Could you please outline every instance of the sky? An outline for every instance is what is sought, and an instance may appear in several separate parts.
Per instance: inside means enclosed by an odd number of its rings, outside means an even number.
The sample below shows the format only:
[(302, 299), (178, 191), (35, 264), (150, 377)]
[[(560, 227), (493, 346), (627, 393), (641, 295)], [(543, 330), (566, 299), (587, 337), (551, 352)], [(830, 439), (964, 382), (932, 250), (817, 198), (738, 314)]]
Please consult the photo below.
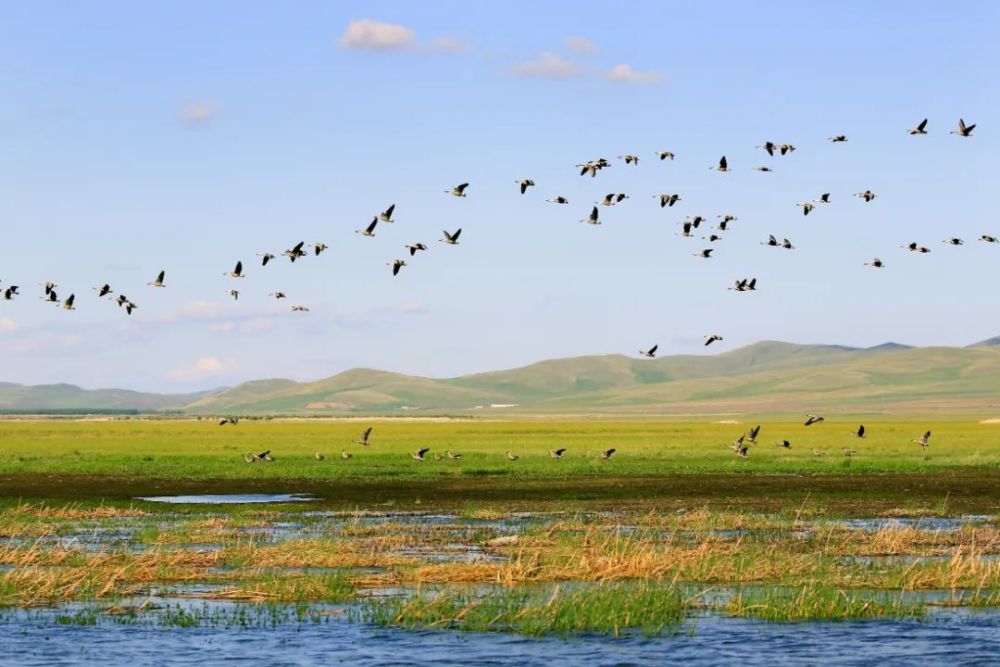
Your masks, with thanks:
[[(0, 286), (21, 285), (21, 297), (0, 303), (0, 381), (188, 392), (274, 376), (310, 381), (359, 366), (437, 377), (512, 367), (548, 358), (593, 354), (632, 354), (657, 342), (661, 354), (704, 353), (703, 335), (723, 335), (708, 354), (764, 340), (868, 346), (892, 340), (915, 345), (965, 345), (1000, 333), (997, 282), (1000, 247), (975, 240), (982, 234), (1000, 235), (992, 157), (998, 153), (998, 4), (922, 2), (629, 2), (614, 8), (599, 2), (265, 2), (4, 2), (0, 35)], [(708, 261), (692, 255), (711, 244), (675, 234), (686, 215), (739, 217)], [(258, 252), (280, 252), (300, 241), (330, 245), (322, 256), (259, 266)], [(55, 281), (61, 298), (76, 293), (76, 311), (66, 311), (39, 299), (42, 281)], [(396, 220), (368, 239), (353, 233), (394, 202)], [(132, 317), (90, 289), (104, 283), (137, 303)], [(600, 227), (579, 222), (610, 191), (630, 198), (602, 211)], [(580, 177), (574, 165), (603, 156), (613, 163), (595, 178)], [(796, 145), (794, 154), (771, 158), (755, 147), (767, 140)], [(826, 192), (833, 200), (804, 217), (796, 204)], [(761, 246), (769, 233), (792, 240), (794, 252)], [(758, 278), (754, 294), (726, 290), (737, 278)], [(951, 135), (959, 117), (978, 125), (970, 139)], [(443, 229), (464, 229), (458, 246), (439, 244)], [(662, 210), (653, 194), (677, 192), (683, 201)], [(410, 259), (403, 245), (420, 241), (430, 249)], [(922, 256), (899, 248), (913, 240), (933, 250)], [(444, 193), (460, 181), (472, 184), (462, 199)], [(386, 263), (398, 257), (409, 262), (395, 278)], [(879, 196), (869, 205), (852, 195), (868, 188)], [(906, 134), (927, 116), (928, 136)], [(726, 154), (732, 173), (709, 170)], [(241, 259), (247, 278), (225, 277)], [(627, 152), (641, 156), (637, 167), (616, 159)], [(881, 271), (863, 265), (877, 255), (887, 264)], [(166, 269), (166, 288), (146, 285)], [(960, 248), (940, 243), (951, 235), (966, 239)], [(515, 179), (537, 183), (522, 197)], [(656, 160), (659, 150), (674, 151), (675, 161)], [(570, 198), (569, 206), (547, 203), (556, 194)]]

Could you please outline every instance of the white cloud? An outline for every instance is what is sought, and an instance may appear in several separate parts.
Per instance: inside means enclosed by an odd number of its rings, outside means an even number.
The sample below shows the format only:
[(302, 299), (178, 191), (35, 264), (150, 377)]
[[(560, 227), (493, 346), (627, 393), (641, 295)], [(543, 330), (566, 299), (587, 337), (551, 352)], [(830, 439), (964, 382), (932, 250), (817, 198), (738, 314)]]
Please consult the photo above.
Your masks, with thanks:
[(81, 346), (83, 340), (81, 336), (73, 334), (64, 334), (44, 332), (40, 332), (30, 335), (24, 335), (5, 338), (0, 344), (0, 354), (28, 354), (40, 351), (47, 355), (76, 350)]
[(417, 43), (415, 30), (401, 25), (386, 23), (370, 19), (350, 21), (345, 31), (338, 41), (339, 46), (346, 49), (370, 50), (386, 52), (404, 52), (417, 53), (421, 52), (460, 53), (468, 51), (470, 45), (449, 37), (441, 37), (428, 44)]
[(633, 69), (630, 65), (624, 64), (620, 64), (615, 66), (605, 74), (605, 78), (614, 82), (642, 85), (654, 85), (662, 83), (665, 79), (662, 75), (656, 72), (639, 72)]
[(571, 36), (566, 38), (566, 48), (573, 53), (586, 54), (592, 54), (598, 51), (597, 43), (589, 39), (577, 36)]
[(469, 44), (447, 37), (441, 37), (434, 41), (431, 46), (431, 50), (444, 53), (461, 53), (469, 51), (471, 47)]
[(562, 80), (576, 78), (582, 75), (583, 71), (580, 66), (568, 61), (557, 55), (550, 52), (542, 52), (537, 59), (520, 63), (513, 68), (512, 73), (516, 76), (524, 78), (536, 78)]
[(0, 318), (0, 334), (10, 333), (14, 331), (19, 327), (15, 321), (8, 318)]
[(199, 102), (194, 102), (186, 106), (182, 109), (180, 117), (183, 122), (192, 126), (199, 126), (207, 123), (214, 119), (217, 113), (215, 108), (205, 103)]
[(235, 363), (230, 360), (225, 362), (213, 356), (206, 356), (198, 359), (193, 365), (175, 368), (168, 371), (166, 376), (170, 379), (181, 380), (194, 380), (226, 374), (235, 368)]

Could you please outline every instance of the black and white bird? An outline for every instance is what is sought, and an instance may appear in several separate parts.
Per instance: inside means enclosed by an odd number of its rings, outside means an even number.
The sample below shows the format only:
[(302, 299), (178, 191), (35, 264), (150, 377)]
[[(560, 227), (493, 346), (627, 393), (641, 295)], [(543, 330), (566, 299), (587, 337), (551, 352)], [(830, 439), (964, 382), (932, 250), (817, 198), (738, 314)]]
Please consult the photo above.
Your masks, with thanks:
[(755, 147), (761, 149), (767, 152), (772, 157), (778, 149), (778, 145), (771, 141), (765, 141), (765, 143), (761, 145)]
[(2, 298), (7, 301), (13, 300), (13, 298), (19, 294), (18, 289), (20, 288), (16, 285), (10, 285), (3, 290), (2, 294)]
[(406, 261), (399, 259), (394, 259), (394, 260), (386, 264), (392, 267), (392, 272), (393, 276), (397, 276), (401, 268), (407, 266)]
[(866, 433), (865, 425), (861, 424), (856, 430), (851, 433), (854, 436), (860, 438), (864, 438)]
[(233, 271), (225, 273), (223, 275), (235, 278), (244, 278), (245, 276), (243, 273), (243, 266), (241, 261), (238, 261), (235, 266)]
[(598, 206), (594, 206), (590, 214), (587, 218), (579, 220), (582, 222), (593, 225), (600, 225), (601, 223), (599, 219), (599, 211), (597, 207)]
[(788, 449), (792, 448), (791, 447), (791, 443), (789, 440), (785, 439), (780, 442), (776, 442), (774, 446), (782, 447)]
[(778, 147), (779, 153), (783, 156), (796, 150), (796, 146), (789, 144), (782, 144)]
[(559, 449), (549, 450), (550, 457), (554, 459), (561, 459), (566, 450), (564, 447)]
[(673, 194), (662, 194), (654, 195), (654, 197), (660, 199), (660, 208), (667, 207), (672, 207), (677, 201), (681, 201), (681, 197), (675, 193)]
[(515, 454), (509, 450), (506, 453), (506, 458), (511, 461), (517, 461), (520, 457), (519, 455)]
[(658, 151), (655, 153), (661, 161), (666, 159), (675, 160), (675, 154), (670, 151)]
[(715, 170), (721, 173), (728, 172), (732, 170), (729, 168), (727, 158), (723, 155), (716, 166), (710, 167), (711, 170)]
[(353, 454), (342, 449), (341, 456), (342, 460), (346, 461), (350, 460), (353, 456)]
[(724, 340), (724, 338), (717, 334), (713, 334), (705, 336), (705, 341), (704, 345), (708, 346), (715, 342), (720, 342)]
[(840, 135), (835, 135), (828, 138), (831, 143), (837, 143), (844, 142), (848, 141), (847, 136), (842, 134)]
[(984, 242), (991, 243), (1000, 243), (1000, 239), (994, 236), (984, 234), (980, 236), (979, 240)]
[(808, 216), (811, 211), (815, 208), (815, 204), (808, 202), (800, 202), (795, 205), (803, 208), (803, 215)]
[(873, 191), (869, 190), (865, 190), (865, 191), (857, 193), (853, 195), (862, 199), (867, 203), (869, 203), (875, 199), (877, 195)]
[(605, 460), (610, 459), (612, 455), (616, 452), (616, 448), (610, 448), (603, 451), (600, 455), (600, 459)]
[(450, 245), (458, 245), (459, 241), (458, 240), (463, 229), (459, 228), (454, 233), (450, 233), (446, 230), (443, 230), (444, 238), (439, 240)]
[(75, 294), (71, 293), (69, 297), (62, 302), (62, 308), (66, 310), (75, 310), (74, 301), (75, 303)]
[(164, 284), (165, 276), (165, 271), (161, 270), (157, 276), (154, 281), (147, 283), (148, 285), (160, 288), (165, 287), (165, 282)]
[(430, 448), (422, 448), (415, 451), (410, 454), (411, 458), (417, 461), (424, 461), (426, 453), (430, 451)]
[(870, 266), (874, 268), (884, 268), (884, 262), (880, 258), (876, 257), (870, 262), (866, 262), (865, 265)]
[(286, 294), (284, 292), (280, 291), (276, 291), (268, 294), (270, 296), (276, 299), (281, 299), (286, 298)]
[(444, 191), (456, 197), (466, 197), (465, 191), (469, 185), (469, 183), (462, 183), (449, 190)]
[(378, 219), (382, 222), (389, 223), (393, 223), (394, 221), (392, 218), (393, 213), (395, 208), (395, 204), (391, 204), (386, 210), (379, 214)]
[(740, 292), (752, 291), (756, 291), (756, 278), (748, 279), (744, 278), (736, 281), (734, 286), (727, 289)]
[(113, 294), (113, 291), (109, 284), (106, 283), (101, 286), (92, 289), (98, 292), (98, 297), (103, 297), (108, 295)]
[(701, 238), (710, 242), (714, 242), (722, 240), (723, 237), (720, 236), (715, 234), (711, 234), (708, 236), (701, 237)]
[(560, 195), (546, 200), (547, 202), (559, 204), (570, 204), (569, 200), (565, 197)]
[(826, 204), (830, 203), (830, 193), (823, 193), (818, 198), (813, 200), (813, 202)]
[(514, 181), (519, 184), (520, 188), (520, 192), (522, 195), (525, 194), (528, 187), (532, 187), (535, 186), (535, 182), (530, 179), (522, 179)]
[(377, 216), (373, 216), (372, 220), (367, 227), (362, 230), (355, 230), (355, 233), (359, 234), (366, 237), (375, 237), (375, 230), (379, 221)]
[(808, 426), (824, 421), (824, 417), (820, 416), (812, 415), (807, 415), (807, 419), (804, 423), (805, 426)]
[(309, 312), (309, 308), (303, 305), (294, 305), (290, 308), (292, 312)]
[(658, 343), (647, 350), (640, 350), (639, 353), (642, 357), (651, 358), (655, 358), (658, 347)]
[(298, 259), (306, 256), (308, 254), (302, 249), (305, 244), (303, 240), (294, 245), (293, 247), (282, 252), (282, 255), (288, 257), (290, 262), (294, 263)]
[(462, 453), (454, 453), (450, 450), (446, 450), (446, 454), (449, 460), (457, 461), (462, 458)]
[(977, 124), (967, 125), (965, 124), (964, 120), (960, 118), (957, 129), (951, 131), (950, 133), (955, 135), (964, 137), (968, 137), (972, 136), (972, 132), (975, 128)]
[(762, 172), (766, 173), (773, 172), (773, 169), (769, 167), (765, 166), (757, 166), (752, 168), (755, 171)]
[(756, 425), (750, 429), (747, 436), (747, 440), (749, 443), (756, 444), (757, 442), (757, 438), (761, 430), (761, 425)]
[(419, 243), (408, 244), (404, 246), (408, 249), (411, 256), (415, 255), (417, 251), (425, 251), (429, 248), (425, 244), (417, 242)]
[(711, 253), (716, 249), (712, 248), (706, 248), (708, 249), (703, 249), (699, 252), (693, 255), (700, 258), (711, 258)]
[(942, 243), (954, 246), (959, 246), (964, 245), (964, 241), (960, 238), (952, 237), (941, 241)]
[(910, 251), (911, 252), (915, 252), (923, 254), (930, 253), (931, 251), (928, 247), (922, 246), (915, 242), (912, 242), (901, 247)]
[(373, 430), (373, 427), (367, 427), (362, 433), (360, 437), (354, 443), (366, 447), (370, 445), (370, 436)]
[(927, 135), (926, 127), (928, 122), (928, 118), (924, 118), (917, 126), (908, 130), (909, 135)]
[(928, 430), (918, 439), (913, 440), (913, 442), (919, 444), (922, 448), (926, 448), (929, 444), (929, 440), (932, 434), (932, 432)]
[(314, 250), (315, 256), (319, 256), (324, 250), (328, 249), (328, 245), (321, 242), (315, 243), (310, 245)]
[(269, 252), (265, 252), (263, 253), (259, 253), (256, 255), (262, 258), (261, 266), (267, 266), (268, 262), (275, 258), (275, 255)]
[(239, 291), (235, 289), (230, 289), (228, 292), (231, 297), (235, 300), (238, 300), (239, 296)]
[(52, 282), (46, 282), (41, 285), (43, 286), (45, 295), (47, 296), (59, 286)]
[(635, 155), (629, 154), (618, 156), (618, 158), (624, 160), (626, 164), (637, 165), (639, 161), (639, 157)]

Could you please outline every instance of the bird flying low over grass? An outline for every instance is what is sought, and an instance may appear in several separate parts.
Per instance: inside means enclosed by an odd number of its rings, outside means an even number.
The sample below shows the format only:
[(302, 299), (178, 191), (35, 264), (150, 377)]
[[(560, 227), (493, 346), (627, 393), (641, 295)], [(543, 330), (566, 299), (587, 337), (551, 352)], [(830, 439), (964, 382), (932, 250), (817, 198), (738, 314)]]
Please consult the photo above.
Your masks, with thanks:
[(790, 449), (792, 445), (790, 441), (786, 439), (779, 442), (773, 443), (776, 445), (774, 446), (782, 447), (788, 449)]
[(314, 451), (314, 456), (315, 460), (320, 461), (324, 461), (326, 458), (326, 456), (322, 454), (318, 451)]
[(807, 415), (807, 419), (804, 423), (805, 426), (808, 426), (824, 421), (824, 417), (820, 416), (812, 415)]
[(353, 456), (353, 454), (344, 450), (342, 450), (341, 455), (342, 460), (346, 461), (350, 460)]
[(605, 460), (610, 459), (613, 454), (617, 451), (615, 448), (610, 448), (603, 451), (600, 455), (600, 459)]
[(658, 343), (647, 350), (640, 350), (639, 353), (642, 357), (651, 358), (655, 358), (658, 347)]
[(929, 444), (929, 440), (932, 434), (932, 432), (928, 430), (918, 439), (914, 439), (912, 442), (919, 444), (923, 448), (927, 448)]
[(757, 444), (757, 438), (759, 434), (761, 429), (761, 425), (756, 425), (750, 429), (748, 433), (747, 441), (750, 443)]
[(446, 454), (449, 460), (457, 461), (462, 458), (462, 454), (458, 453), (454, 453), (450, 450), (446, 450)]
[(851, 433), (854, 436), (860, 438), (864, 438), (866, 433), (866, 428), (862, 423), (856, 430)]
[(566, 450), (564, 447), (559, 449), (549, 450), (550, 457), (554, 459), (561, 459), (563, 456)]
[(367, 427), (362, 433), (360, 437), (354, 443), (366, 447), (370, 445), (369, 439), (374, 427)]
[(426, 453), (430, 452), (430, 448), (422, 448), (415, 451), (410, 454), (411, 458), (417, 461), (424, 461)]
[(506, 458), (511, 461), (515, 461), (519, 460), (520, 456), (508, 450), (506, 453)]

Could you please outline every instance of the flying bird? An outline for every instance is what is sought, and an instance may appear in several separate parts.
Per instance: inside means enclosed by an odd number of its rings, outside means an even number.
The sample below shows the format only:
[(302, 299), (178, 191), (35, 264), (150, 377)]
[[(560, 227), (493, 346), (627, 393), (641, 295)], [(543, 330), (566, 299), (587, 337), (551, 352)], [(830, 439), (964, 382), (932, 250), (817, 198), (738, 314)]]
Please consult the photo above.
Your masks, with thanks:
[(407, 265), (405, 261), (399, 259), (395, 259), (391, 262), (387, 263), (390, 267), (391, 265), (393, 276), (397, 276), (401, 268)]
[(300, 241), (293, 247), (282, 252), (282, 255), (289, 258), (290, 262), (294, 263), (299, 258), (306, 256), (306, 252), (302, 249), (305, 243), (304, 241)]
[(341, 454), (341, 458), (345, 461), (346, 461), (350, 460), (353, 456), (353, 454), (344, 450), (342, 450)]
[(796, 206), (801, 206), (803, 209), (803, 215), (808, 216), (811, 211), (815, 208), (815, 205), (809, 202), (801, 202), (796, 204)]
[(450, 245), (457, 245), (460, 234), (461, 236), (462, 229), (460, 228), (453, 233), (449, 233), (447, 230), (443, 230), (444, 238), (439, 240)]
[(657, 151), (655, 154), (659, 157), (661, 161), (666, 159), (675, 160), (675, 153), (668, 151)]
[(825, 204), (830, 203), (830, 193), (822, 193), (819, 198), (812, 200), (816, 203), (821, 203)]
[(372, 433), (373, 427), (367, 427), (362, 433), (360, 437), (354, 443), (366, 447), (370, 445), (369, 437)]
[(411, 458), (418, 461), (424, 461), (426, 453), (430, 451), (430, 448), (422, 448), (415, 451), (410, 454)]
[(355, 230), (355, 233), (359, 234), (366, 237), (375, 237), (375, 230), (378, 223), (378, 219), (376, 215), (365, 229), (361, 230)]
[(66, 310), (75, 310), (74, 304), (75, 300), (75, 294), (71, 294), (68, 298), (64, 300), (62, 304), (62, 308)]
[(913, 252), (924, 254), (932, 252), (928, 247), (922, 246), (915, 242), (912, 242), (901, 247)]
[(522, 179), (514, 181), (519, 184), (520, 188), (520, 193), (523, 195), (529, 187), (535, 186), (534, 180), (529, 179)]
[(856, 430), (852, 432), (852, 435), (859, 438), (864, 438), (866, 431), (865, 427), (862, 423)]
[(445, 192), (454, 196), (459, 197), (466, 197), (465, 191), (469, 185), (469, 183), (461, 183), (450, 190), (446, 190)]
[(231, 297), (235, 300), (238, 300), (239, 296), (239, 291), (235, 289), (230, 289), (228, 292)]
[(425, 251), (429, 248), (424, 244), (422, 243), (406, 244), (404, 247), (408, 248), (411, 256), (415, 255), (417, 251)]
[(964, 245), (964, 241), (960, 238), (953, 237), (948, 239), (943, 240), (942, 243), (954, 246), (959, 246)]
[(597, 206), (594, 206), (590, 215), (586, 218), (579, 221), (584, 222), (593, 225), (600, 225), (601, 223), (599, 220), (599, 212)]
[(715, 342), (720, 342), (724, 340), (723, 337), (717, 334), (713, 334), (705, 336), (706, 341), (703, 345), (708, 346)]
[(754, 171), (763, 172), (773, 172), (773, 169), (769, 167), (765, 166), (757, 166), (752, 168)]
[(561, 459), (566, 450), (565, 448), (559, 448), (561, 449), (549, 450), (550, 457), (554, 459)]
[(640, 350), (639, 353), (642, 356), (648, 358), (655, 358), (656, 353), (658, 348), (658, 343), (649, 349), (645, 351)]
[(880, 258), (876, 257), (870, 262), (866, 262), (865, 265), (870, 266), (874, 268), (884, 268), (884, 263)]
[(9, 301), (19, 294), (18, 289), (20, 288), (15, 285), (11, 285), (4, 289), (3, 294), (3, 299)]
[(113, 293), (113, 291), (109, 284), (103, 284), (101, 287), (93, 288), (96, 291), (98, 291), (98, 296), (103, 297)]
[(519, 455), (512, 453), (509, 449), (506, 453), (506, 458), (511, 461), (516, 461), (520, 458)]
[(975, 128), (977, 124), (967, 125), (965, 124), (964, 120), (960, 118), (957, 129), (950, 132), (950, 134), (954, 134), (958, 136), (966, 137), (970, 137), (972, 132)]
[(908, 130), (909, 135), (927, 135), (926, 127), (928, 122), (928, 118), (924, 118), (917, 126)]
[(849, 141), (848, 140), (846, 135), (835, 135), (828, 138), (831, 143), (837, 143)]
[(767, 141), (763, 144), (755, 147), (765, 150), (770, 156), (773, 156), (778, 147), (773, 141)]
[(612, 455), (616, 452), (616, 448), (610, 448), (603, 451), (600, 455), (600, 459), (605, 460), (610, 459)]
[(785, 439), (780, 442), (773, 443), (777, 446), (789, 449), (791, 448), (791, 444), (789, 440)]
[(732, 171), (728, 166), (727, 160), (725, 156), (722, 156), (719, 161), (717, 166), (710, 167), (710, 169), (718, 171), (721, 173)]
[(982, 235), (978, 240), (989, 243), (1000, 243), (1000, 239), (996, 237), (988, 235)]
[(756, 444), (758, 435), (759, 435), (761, 429), (761, 425), (756, 425), (749, 430), (747, 441), (753, 444)]
[(756, 278), (748, 279), (745, 278), (740, 280), (735, 281), (735, 286), (727, 289), (741, 292), (752, 291), (756, 291)]
[(154, 281), (147, 283), (148, 285), (160, 288), (165, 287), (165, 282), (164, 284), (165, 276), (165, 271), (161, 270)]
[(635, 155), (629, 154), (625, 155), (619, 156), (619, 160), (620, 159), (624, 160), (626, 164), (630, 164), (637, 165), (639, 161), (639, 157)]
[(224, 273), (223, 275), (235, 278), (244, 278), (242, 262), (238, 261), (235, 266), (234, 270), (230, 272)]
[(698, 253), (694, 253), (694, 256), (701, 258), (711, 258), (711, 253), (716, 249), (712, 248), (706, 248), (708, 249), (703, 249)]
[(927, 431), (918, 439), (913, 440), (913, 442), (919, 444), (923, 448), (928, 447), (930, 438), (932, 433), (931, 431)]
[(808, 426), (824, 421), (824, 417), (820, 416), (811, 415), (807, 415), (807, 419), (804, 423), (805, 426)]
[(257, 256), (261, 257), (262, 261), (261, 265), (266, 266), (270, 260), (274, 259), (276, 256), (269, 252), (265, 252), (263, 253), (258, 253)]
[(454, 453), (449, 450), (446, 450), (446, 454), (449, 459), (455, 461), (459, 460), (463, 457), (461, 453)]
[(873, 191), (869, 190), (865, 190), (865, 191), (857, 193), (853, 195), (862, 199), (867, 203), (869, 203), (875, 199), (877, 195)]
[(559, 204), (569, 204), (568, 198), (561, 196), (557, 196), (546, 200), (547, 202)]
[(672, 207), (676, 202), (681, 200), (681, 197), (677, 194), (659, 194), (653, 196), (660, 199), (660, 207)]
[(796, 150), (796, 146), (789, 144), (782, 144), (778, 147), (781, 155), (783, 156)]
[(378, 219), (383, 222), (389, 223), (393, 223), (392, 215), (394, 211), (395, 204), (391, 204), (386, 210), (379, 214)]
[(309, 312), (309, 308), (303, 305), (294, 305), (290, 308), (292, 312)]
[(322, 252), (328, 248), (327, 244), (320, 242), (318, 242), (311, 245), (314, 250), (315, 256), (319, 256)]
[(276, 291), (268, 294), (270, 296), (276, 299), (281, 299), (286, 298), (286, 294), (284, 292), (280, 291)]

